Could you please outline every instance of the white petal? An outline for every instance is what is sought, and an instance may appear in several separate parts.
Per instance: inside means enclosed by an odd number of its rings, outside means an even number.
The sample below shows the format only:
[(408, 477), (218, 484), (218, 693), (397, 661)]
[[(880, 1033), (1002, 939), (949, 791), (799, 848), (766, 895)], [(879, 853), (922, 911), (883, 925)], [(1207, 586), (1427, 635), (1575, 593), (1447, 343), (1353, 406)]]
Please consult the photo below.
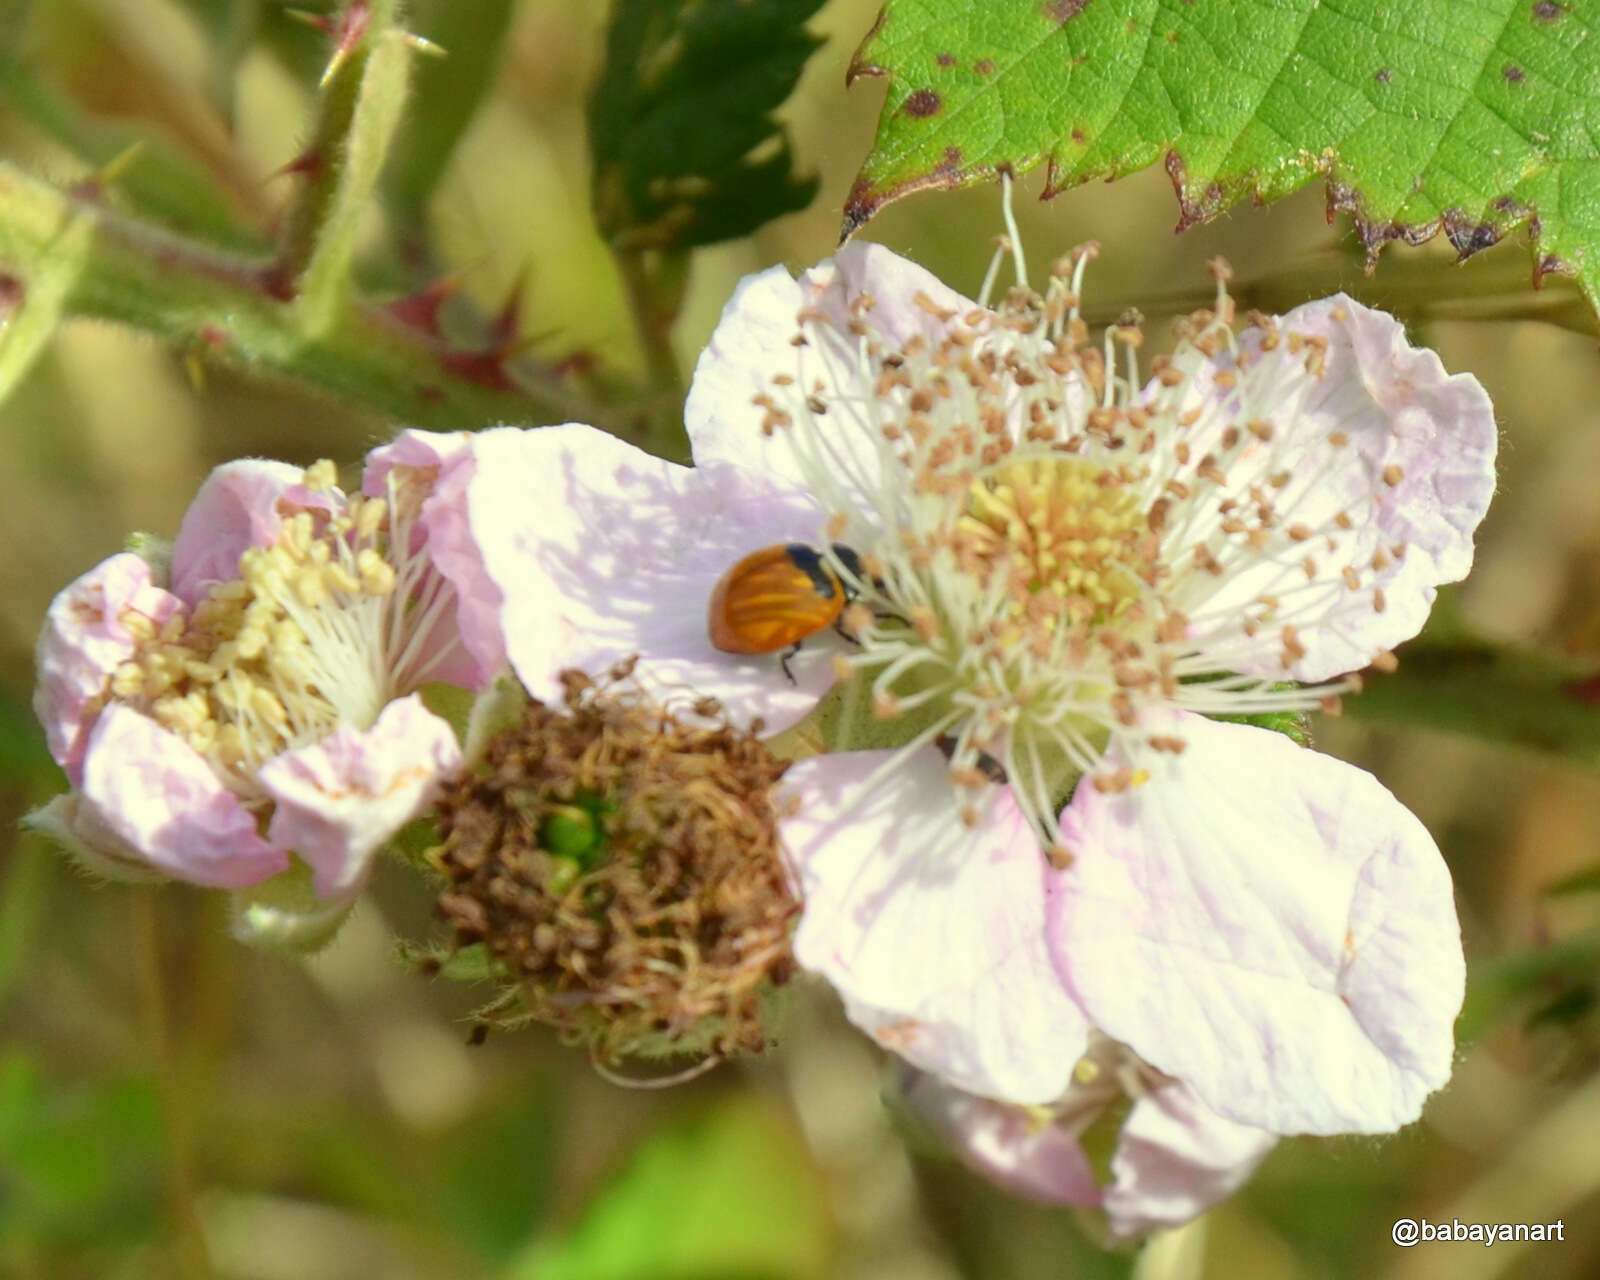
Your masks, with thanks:
[(1452, 1028), (1463, 994), (1464, 966), (1449, 874), (1423, 825), (1370, 775), (1264, 729), (1212, 722), (1185, 713), (1172, 729), (1189, 743), (1181, 757), (1155, 762), (1151, 781), (1114, 796), (1082, 783), (1062, 817), (1063, 840), (1078, 856), (1067, 873), (1050, 873), (1046, 936), (1062, 975), (1095, 1024), (1162, 1071), (1187, 1081), (1207, 1104), (1231, 1120), (1284, 1133), (1387, 1132), (1416, 1118), (1427, 1095), (1448, 1079), (1453, 1049)]
[(284, 752), (259, 769), (258, 780), (276, 804), (268, 833), (273, 845), (294, 851), (315, 870), (315, 893), (323, 901), (349, 898), (364, 883), (374, 851), (433, 801), (446, 777), (460, 764), (461, 752), (449, 724), (423, 707), (420, 697), (413, 695), (390, 703), (369, 730), (343, 725), (313, 745)]
[(254, 818), (193, 747), (146, 716), (120, 703), (111, 703), (95, 723), (83, 763), (82, 796), (87, 809), (80, 832), (99, 826), (116, 838), (107, 851), (111, 857), (139, 857), (170, 876), (204, 886), (238, 888), (256, 883), (288, 867), (287, 855), (260, 838)]
[(772, 731), (803, 719), (833, 682), (829, 651), (836, 642), (820, 636), (790, 663), (796, 684), (783, 675), (778, 654), (748, 657), (721, 653), (710, 644), (706, 613), (715, 584), (744, 554), (775, 542), (817, 541), (824, 522), (820, 511), (800, 494), (775, 488), (756, 474), (725, 466), (686, 468), (663, 461), (588, 426), (573, 425), (524, 431), (502, 428), (478, 438), (478, 469), (469, 492), (471, 519), (488, 570), (504, 594), (504, 622), (509, 660), (532, 695), (548, 700), (560, 698), (559, 670), (576, 666), (594, 675), (627, 656), (639, 654), (638, 679), (662, 694), (716, 695), (736, 721), (762, 717)]
[(1093, 1206), (1101, 1204), (1101, 1193), (1092, 1168), (1077, 1140), (1053, 1122), (1050, 1112), (988, 1099), (948, 1086), (932, 1075), (908, 1070), (899, 1094), (909, 1112), (952, 1148), (966, 1165), (1012, 1193), (1043, 1204)]
[(487, 573), (471, 525), (468, 497), (477, 466), (476, 447), (488, 434), (471, 432), (437, 433), (411, 429), (399, 433), (393, 441), (368, 453), (363, 476), (363, 492), (373, 498), (386, 496), (388, 475), (397, 466), (428, 471), (432, 478), (413, 521), (414, 550), (423, 552), (431, 570), (441, 576), (455, 593), (442, 632), (460, 645), (444, 665), (430, 664), (428, 677), (478, 691), (505, 666), (505, 647), (501, 627), (503, 594)]
[[(210, 473), (187, 510), (173, 545), (171, 567), (172, 591), (191, 606), (201, 601), (212, 586), (238, 578), (238, 559), (246, 549), (271, 545), (283, 525), (278, 502), (302, 486), (304, 470), (286, 463), (260, 459), (244, 459), (222, 464)], [(302, 491), (295, 494), (302, 499), (308, 496)]]
[[(838, 483), (837, 493), (819, 495), (830, 510), (868, 512), (883, 489), (879, 451), (884, 442), (862, 406), (875, 395), (857, 356), (860, 339), (848, 328), (854, 317), (898, 348), (917, 333), (935, 341), (945, 329), (930, 307), (963, 315), (976, 307), (924, 269), (878, 245), (854, 241), (795, 281), (780, 266), (745, 278), (736, 289), (697, 365), (684, 413), (696, 464), (727, 463), (772, 476), (779, 485), (802, 489), (820, 471)], [(762, 429), (768, 410), (753, 401), (767, 395), (798, 417), (804, 397), (815, 392), (828, 407), (809, 422), (768, 433)], [(794, 345), (801, 310), (813, 314), (818, 326), (807, 345)], [(827, 463), (822, 467), (803, 468), (796, 460), (794, 449), (805, 448)], [(865, 294), (875, 305), (861, 312), (851, 308)], [(773, 383), (776, 374), (793, 379), (787, 388)]]
[(1009, 1101), (1037, 1104), (1061, 1094), (1087, 1041), (1087, 1024), (1053, 971), (1042, 937), (1043, 909), (1039, 879), (1044, 864), (1038, 841), (1006, 789), (995, 788), (988, 812), (974, 829), (961, 825), (944, 758), (931, 747), (917, 753), (878, 784), (858, 806), (861, 784), (891, 752), (838, 753), (803, 760), (790, 767), (784, 786), (798, 795), (798, 811), (781, 822), (781, 835), (798, 871), (806, 907), (794, 942), (798, 963), (826, 977), (840, 993), (851, 1020), (915, 1065), (965, 1090)]
[[(1473, 536), (1493, 494), (1496, 435), (1492, 407), (1482, 387), (1468, 374), (1447, 375), (1433, 351), (1409, 346), (1398, 320), (1341, 295), (1299, 307), (1281, 320), (1281, 332), (1327, 340), (1325, 370), (1319, 378), (1305, 372), (1307, 351), (1284, 340), (1267, 352), (1256, 329), (1240, 337), (1239, 390), (1219, 387), (1201, 367), (1190, 399), (1204, 414), (1183, 437), (1192, 456), (1217, 456), (1246, 526), (1264, 496), (1274, 513), (1264, 554), (1250, 547), (1245, 530), (1210, 541), (1226, 571), (1219, 577), (1195, 572), (1178, 595), (1198, 638), (1216, 633), (1204, 651), (1218, 666), (1254, 674), (1317, 681), (1366, 666), (1377, 653), (1411, 638), (1424, 624), (1438, 585), (1463, 578), (1471, 566)], [(1273, 438), (1264, 444), (1243, 430), (1245, 418), (1271, 422)], [(1246, 610), (1264, 620), (1253, 641), (1237, 630)], [(1193, 539), (1198, 529), (1179, 525), (1168, 537)], [(1293, 626), (1296, 644), (1284, 649), (1283, 626)], [(1232, 453), (1223, 446), (1226, 431), (1242, 442)]]
[(138, 554), (126, 552), (110, 557), (63, 589), (50, 604), (36, 647), (36, 686), (32, 706), (44, 729), (51, 754), (75, 785), (81, 782), (82, 763), (92, 729), (104, 703), (114, 671), (138, 652), (141, 643), (127, 622), (140, 619), (156, 632), (183, 606), (178, 597), (157, 585), (150, 564)]
[(1123, 1127), (1111, 1165), (1113, 1184), (1105, 1190), (1104, 1207), (1114, 1240), (1129, 1240), (1156, 1228), (1177, 1226), (1194, 1218), (1241, 1186), (1276, 1144), (1277, 1135), (1224, 1119), (1209, 1108), (1181, 1081), (1163, 1083), (1137, 1100)]

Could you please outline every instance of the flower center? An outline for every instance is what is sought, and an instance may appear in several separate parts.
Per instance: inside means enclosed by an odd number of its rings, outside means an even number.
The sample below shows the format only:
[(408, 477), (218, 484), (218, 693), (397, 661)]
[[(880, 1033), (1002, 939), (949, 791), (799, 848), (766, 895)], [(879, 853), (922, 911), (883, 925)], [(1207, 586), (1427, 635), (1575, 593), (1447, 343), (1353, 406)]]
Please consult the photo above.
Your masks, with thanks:
[(287, 749), (317, 741), (343, 722), (369, 728), (389, 701), (420, 686), (454, 644), (443, 627), (454, 592), (412, 549), (413, 520), (432, 478), (400, 467), (390, 473), (386, 498), (347, 497), (336, 488), (333, 463), (322, 461), (305, 472), (303, 493), (278, 500), (282, 523), (272, 545), (248, 548), (239, 558), (236, 579), (214, 585), (192, 612), (178, 611), (159, 628), (135, 618), (125, 620), (143, 641), (137, 655), (114, 672), (111, 695), (140, 708), (203, 755), (236, 792), (249, 799), (259, 792), (253, 777), (263, 763)]
[(971, 484), (951, 542), (959, 566), (1000, 601), (1000, 613), (1015, 624), (1005, 638), (1022, 643), (1051, 645), (1066, 623), (1108, 624), (1124, 616), (1140, 597), (1140, 581), (1155, 572), (1159, 548), (1147, 531), (1141, 496), (1128, 477), (1093, 462), (1058, 456), (1006, 463)]
[(938, 744), (951, 759), (952, 781), (975, 792), (1003, 774), (1042, 835), (1053, 841), (1057, 813), (1085, 773), (1102, 789), (1124, 789), (1147, 776), (1137, 764), (1111, 769), (1100, 763), (1113, 738), (1134, 754), (1185, 748), (1146, 711), (1170, 706), (1208, 714), (1247, 715), (1315, 707), (1343, 684), (1301, 689), (1239, 670), (1275, 643), (1285, 673), (1303, 651), (1295, 627), (1369, 572), (1353, 561), (1333, 578), (1307, 554), (1314, 539), (1328, 558), (1346, 556), (1355, 517), (1327, 505), (1313, 478), (1349, 440), (1339, 431), (1288, 446), (1278, 428), (1321, 376), (1322, 340), (1265, 328), (1252, 340), (1265, 360), (1240, 348), (1220, 268), (1217, 307), (1188, 318), (1175, 354), (1151, 361), (1152, 382), (1143, 384), (1135, 357), (1143, 336), (1135, 323), (1114, 325), (1096, 348), (1076, 309), (1087, 249), (1057, 263), (1043, 295), (1019, 287), (996, 309), (947, 307), (919, 292), (915, 311), (872, 325), (873, 296), (854, 295), (844, 321), (822, 293), (798, 314), (794, 372), (774, 375), (772, 393), (755, 396), (766, 433), (781, 431), (828, 518), (817, 542), (852, 547), (862, 572), (829, 560), (857, 597), (844, 619), (860, 644), (836, 659), (846, 685), (836, 710), (832, 749)]

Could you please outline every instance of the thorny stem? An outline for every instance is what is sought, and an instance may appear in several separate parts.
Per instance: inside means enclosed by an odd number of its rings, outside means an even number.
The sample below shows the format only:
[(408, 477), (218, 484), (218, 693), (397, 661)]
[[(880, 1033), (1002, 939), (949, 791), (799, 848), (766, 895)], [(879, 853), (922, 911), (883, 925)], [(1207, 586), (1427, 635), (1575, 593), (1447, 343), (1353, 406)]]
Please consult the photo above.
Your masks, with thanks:
[(90, 228), (82, 262), (61, 303), (61, 318), (91, 318), (129, 324), (228, 365), (280, 375), (405, 423), (440, 430), (471, 429), (489, 424), (577, 420), (629, 435), (634, 416), (600, 407), (530, 359), (503, 360), (458, 349), (431, 332), (405, 323), (372, 301), (343, 298), (326, 330), (314, 337), (302, 331), (290, 303), (275, 295), (276, 263), (217, 250), (125, 216), (0, 161), (0, 273), (26, 285), (65, 228), (81, 220)]
[(388, 145), (400, 118), (408, 82), (410, 54), (400, 22), (400, 0), (349, 0), (333, 21), (334, 54), (321, 85), (309, 142), (296, 163), (297, 194), (286, 215), (277, 272), (281, 287), (295, 295), (295, 316), (307, 334), (319, 335), (334, 323), (349, 287), (349, 273), (359, 222), (381, 173)]

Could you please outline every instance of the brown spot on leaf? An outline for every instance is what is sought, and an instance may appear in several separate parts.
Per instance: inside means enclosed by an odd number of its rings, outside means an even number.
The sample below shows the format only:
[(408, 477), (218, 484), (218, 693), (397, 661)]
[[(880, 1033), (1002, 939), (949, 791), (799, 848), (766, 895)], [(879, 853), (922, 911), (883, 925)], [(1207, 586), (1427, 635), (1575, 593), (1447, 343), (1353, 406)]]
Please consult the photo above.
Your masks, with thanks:
[(1540, 0), (1532, 6), (1533, 17), (1537, 21), (1548, 23), (1556, 21), (1563, 17), (1568, 10), (1568, 6), (1548, 0)]
[(1175, 28), (1165, 32), (1165, 40), (1167, 44), (1174, 45), (1178, 42), (1179, 34), (1178, 30)]
[(1501, 71), (1503, 76), (1509, 83), (1516, 84), (1521, 83), (1526, 79), (1526, 74), (1522, 68), (1515, 64), (1506, 64)]
[(0, 272), (0, 323), (6, 321), (19, 308), (25, 297), (26, 290), (23, 281), (16, 276), (7, 272)]
[(1081, 146), (1086, 143), (1086, 136), (1082, 130), (1076, 127), (1071, 130), (1070, 136), (1072, 141), (1076, 144)]
[(1174, 187), (1180, 206), (1180, 218), (1175, 230), (1182, 232), (1217, 215), (1224, 206), (1224, 193), (1219, 183), (1213, 182), (1205, 191), (1198, 194), (1190, 189), (1184, 164), (1176, 150), (1169, 150), (1165, 158), (1165, 167)]
[(947, 146), (944, 151), (942, 161), (936, 169), (936, 173), (947, 175), (954, 172), (959, 166), (962, 158), (961, 148), (954, 146)]
[(956, 58), (954, 54), (947, 52), (941, 52), (936, 57), (937, 64), (943, 68), (948, 68), (954, 66), (956, 62)]
[(1040, 8), (1043, 15), (1058, 25), (1062, 25), (1082, 12), (1087, 6), (1090, 0), (1050, 0)]
[(903, 105), (905, 113), (914, 118), (927, 118), (937, 113), (943, 106), (942, 96), (930, 88), (918, 88), (908, 96)]
[(1533, 283), (1535, 288), (1541, 287), (1544, 275), (1551, 274), (1571, 275), (1575, 274), (1569, 264), (1555, 254), (1546, 254), (1536, 261), (1533, 274)]
[(1390, 69), (1385, 67), (1377, 70), (1374, 74), (1374, 81), (1381, 85), (1385, 85), (1391, 82), (1392, 77), (1392, 73)]
[(995, 62), (989, 58), (983, 58), (976, 61), (973, 68), (976, 73), (982, 76), (988, 76), (994, 73), (996, 66)]
[(1501, 233), (1493, 223), (1475, 221), (1457, 207), (1444, 211), (1441, 221), (1446, 235), (1461, 260), (1497, 243)]

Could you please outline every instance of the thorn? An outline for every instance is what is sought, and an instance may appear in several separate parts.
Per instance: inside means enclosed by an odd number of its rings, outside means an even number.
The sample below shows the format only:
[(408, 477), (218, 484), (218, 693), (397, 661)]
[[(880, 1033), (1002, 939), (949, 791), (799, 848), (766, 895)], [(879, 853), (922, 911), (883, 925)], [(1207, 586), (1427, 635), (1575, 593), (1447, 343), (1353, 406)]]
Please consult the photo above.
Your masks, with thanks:
[(268, 175), (268, 180), (295, 175), (312, 175), (322, 168), (322, 156), (320, 151), (314, 148), (309, 148), (296, 156), (284, 165)]
[(333, 35), (335, 27), (331, 18), (324, 14), (319, 14), (304, 10), (286, 7), (283, 12), (292, 19), (312, 27), (329, 36)]
[(403, 324), (439, 336), (438, 313), (443, 304), (458, 288), (462, 276), (458, 272), (450, 274), (414, 293), (397, 298), (383, 304), (383, 309)]
[(192, 390), (198, 395), (204, 393), (206, 389), (206, 376), (204, 364), (198, 351), (191, 348), (184, 351), (184, 363)]
[(372, 14), (371, 0), (352, 0), (327, 32), (336, 42), (335, 50), (319, 82), (319, 88), (325, 86), (368, 32)]
[(523, 265), (514, 278), (501, 309), (490, 326), (490, 341), (492, 349), (501, 349), (516, 341), (523, 298), (531, 271), (531, 260)]
[(442, 46), (418, 34), (410, 32), (403, 32), (400, 37), (401, 41), (418, 53), (426, 56), (443, 59), (449, 56), (448, 50)]
[(7, 272), (0, 272), (0, 330), (5, 325), (21, 306), (25, 298), (26, 290), (24, 283), (20, 278)]
[(122, 177), (134, 163), (146, 145), (144, 139), (139, 139), (126, 147), (90, 176), (73, 184), (68, 188), (71, 194), (81, 199), (97, 202), (106, 188)]
[(119, 180), (134, 164), (146, 146), (145, 139), (138, 139), (125, 148), (104, 165), (95, 175), (94, 182), (103, 189)]

